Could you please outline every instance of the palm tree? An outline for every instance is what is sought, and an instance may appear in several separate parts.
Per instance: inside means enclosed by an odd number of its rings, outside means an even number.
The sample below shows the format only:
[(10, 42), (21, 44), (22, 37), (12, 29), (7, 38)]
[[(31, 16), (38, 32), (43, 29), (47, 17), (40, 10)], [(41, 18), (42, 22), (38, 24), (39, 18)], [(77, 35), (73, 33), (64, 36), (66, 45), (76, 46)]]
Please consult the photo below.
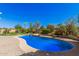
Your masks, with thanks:
[(26, 28), (26, 26), (27, 22), (24, 22), (24, 28)]
[(33, 27), (32, 23), (30, 23), (30, 29), (29, 27), (30, 33), (32, 33)]

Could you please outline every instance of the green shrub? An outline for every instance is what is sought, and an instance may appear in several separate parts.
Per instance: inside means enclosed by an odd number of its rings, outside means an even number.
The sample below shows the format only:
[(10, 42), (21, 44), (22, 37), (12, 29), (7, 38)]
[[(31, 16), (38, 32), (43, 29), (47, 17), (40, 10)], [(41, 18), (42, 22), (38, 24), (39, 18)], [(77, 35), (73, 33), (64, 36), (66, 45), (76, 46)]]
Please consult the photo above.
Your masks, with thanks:
[(46, 34), (50, 33), (50, 30), (48, 29), (42, 29), (41, 32), (41, 34)]
[(68, 38), (71, 39), (76, 39), (76, 37), (72, 35), (68, 35)]

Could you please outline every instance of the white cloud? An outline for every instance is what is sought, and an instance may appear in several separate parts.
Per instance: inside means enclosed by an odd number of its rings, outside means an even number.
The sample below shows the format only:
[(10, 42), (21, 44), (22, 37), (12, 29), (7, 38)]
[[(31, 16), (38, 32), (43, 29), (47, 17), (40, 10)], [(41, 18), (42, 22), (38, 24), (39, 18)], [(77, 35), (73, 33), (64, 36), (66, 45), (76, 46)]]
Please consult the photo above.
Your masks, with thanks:
[(0, 15), (4, 13), (2, 12), (0, 12)]

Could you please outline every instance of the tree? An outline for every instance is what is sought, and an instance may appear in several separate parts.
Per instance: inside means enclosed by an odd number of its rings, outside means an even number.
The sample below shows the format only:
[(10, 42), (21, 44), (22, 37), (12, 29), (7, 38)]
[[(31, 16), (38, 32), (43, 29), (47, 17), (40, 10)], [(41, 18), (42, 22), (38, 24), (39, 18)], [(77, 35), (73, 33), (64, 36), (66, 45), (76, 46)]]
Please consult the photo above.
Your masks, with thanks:
[(9, 34), (9, 29), (7, 28), (4, 29), (6, 30), (2, 33), (6, 35), (7, 34)]
[(30, 23), (30, 25), (29, 32), (32, 33), (33, 27), (32, 23)]
[(24, 28), (26, 28), (27, 22), (24, 22)]
[(16, 29), (18, 33), (21, 33), (21, 31), (23, 28), (22, 29), (21, 24), (20, 26), (19, 24), (15, 26), (15, 30)]
[(62, 24), (58, 24), (58, 33), (59, 31), (61, 35), (66, 35), (67, 29), (66, 31), (66, 26)]
[(35, 22), (34, 26), (36, 33), (39, 33), (40, 31), (40, 24), (37, 20), (37, 22)]
[(77, 20), (78, 26), (79, 24), (79, 15), (78, 13)]
[(48, 26), (47, 24), (47, 29), (49, 29), (51, 33), (54, 29), (54, 26), (49, 24)]
[(40, 30), (44, 29), (45, 27), (44, 26), (40, 26)]
[(40, 34), (44, 28), (45, 30), (45, 27), (44, 26), (40, 26), (40, 31), (39, 29), (40, 33), (39, 31)]
[(70, 35), (77, 35), (78, 31), (78, 27), (76, 25), (76, 21), (75, 23), (74, 19), (69, 19), (67, 24), (66, 22), (67, 34)]

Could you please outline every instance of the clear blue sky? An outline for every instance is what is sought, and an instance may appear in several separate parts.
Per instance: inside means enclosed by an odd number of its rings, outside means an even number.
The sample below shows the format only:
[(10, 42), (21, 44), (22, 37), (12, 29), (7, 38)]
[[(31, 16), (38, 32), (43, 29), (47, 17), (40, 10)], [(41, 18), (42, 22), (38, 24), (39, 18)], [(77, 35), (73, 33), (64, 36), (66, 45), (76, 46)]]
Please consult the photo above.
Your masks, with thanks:
[(27, 21), (27, 26), (25, 27), (28, 27), (30, 22), (34, 22), (33, 23), (36, 21), (39, 21), (41, 25), (45, 25), (44, 26), (48, 24), (57, 24), (62, 23), (68, 19), (70, 17), (72, 17), (78, 14), (79, 14), (79, 4), (72, 4), (74, 3), (70, 4), (60, 4), (62, 3), (58, 4), (59, 3), (55, 4), (57, 3), (53, 4), (54, 3), (50, 4), (26, 4), (28, 3), (24, 4), (20, 3), (22, 4), (16, 4), (12, 3), (14, 4), (0, 4), (0, 14), (1, 12), (0, 17), (0, 27), (9, 27), (7, 28), (13, 27), (17, 24), (21, 24), (23, 26), (25, 21), (26, 23)]

